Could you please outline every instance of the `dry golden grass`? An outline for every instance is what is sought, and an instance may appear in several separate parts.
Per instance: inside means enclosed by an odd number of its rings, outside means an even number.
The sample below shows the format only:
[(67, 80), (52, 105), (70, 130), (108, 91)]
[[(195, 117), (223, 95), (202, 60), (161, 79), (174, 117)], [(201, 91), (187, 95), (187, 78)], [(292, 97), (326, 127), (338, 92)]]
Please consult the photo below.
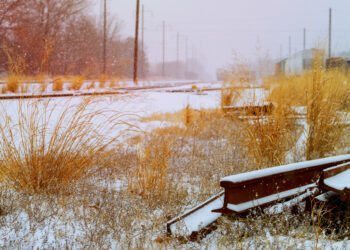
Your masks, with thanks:
[(240, 139), (250, 160), (251, 164), (254, 164), (256, 168), (260, 169), (261, 168), (280, 165), (284, 165), (286, 155), (295, 143), (297, 138), (297, 131), (295, 125), (295, 120), (290, 118), (285, 110), (274, 109), (268, 117), (261, 113), (257, 113), (255, 117), (244, 122), (241, 127)]
[(336, 152), (338, 142), (345, 132), (347, 115), (349, 110), (349, 99), (350, 85), (348, 84), (349, 78), (342, 70), (334, 69), (326, 71), (320, 67), (319, 59), (315, 59), (313, 71), (309, 71), (300, 76), (284, 77), (279, 81), (277, 85), (273, 86), (269, 99), (278, 106), (282, 105), (295, 108), (298, 107), (305, 107), (307, 113), (306, 117), (307, 125), (306, 133), (307, 137), (305, 157), (309, 159), (321, 158)]
[(137, 155), (138, 161), (138, 165), (134, 172), (130, 177), (129, 181), (129, 189), (134, 192), (148, 199), (150, 198), (159, 196), (164, 194), (163, 192), (165, 188), (169, 163), (169, 159), (171, 156), (171, 149), (172, 145), (171, 140), (167, 139), (164, 136), (159, 135), (155, 136), (144, 145), (140, 142)]
[[(175, 126), (159, 128), (143, 136), (142, 148), (136, 149), (136, 144), (140, 142), (137, 138), (130, 147), (124, 143), (110, 148), (92, 159), (95, 165), (103, 169), (77, 181), (68, 195), (25, 194), (24, 192), (12, 192), (8, 187), (0, 188), (0, 207), (7, 213), (12, 213), (1, 221), (2, 228), (12, 228), (11, 235), (0, 232), (4, 239), (3, 248), (16, 248), (35, 247), (36, 241), (26, 241), (27, 238), (34, 238), (47, 232), (54, 240), (42, 243), (44, 248), (87, 248), (108, 249), (112, 248), (129, 249), (149, 249), (176, 248), (189, 249), (207, 247), (210, 241), (212, 248), (254, 248), (258, 247), (271, 248), (275, 247), (282, 248), (293, 247), (296, 239), (302, 249), (304, 240), (315, 240), (312, 230), (312, 218), (302, 213), (295, 215), (288, 213), (280, 215), (267, 215), (256, 213), (245, 218), (235, 217), (222, 217), (217, 229), (202, 242), (191, 242), (186, 239), (169, 238), (165, 236), (165, 225), (167, 221), (205, 200), (220, 190), (218, 183), (221, 177), (236, 173), (247, 171), (246, 158), (235, 135), (239, 134), (240, 122), (218, 110), (209, 110), (193, 111), (193, 118), (189, 126)], [(160, 180), (162, 195), (154, 195), (149, 200), (146, 194), (138, 191), (129, 192), (132, 178), (141, 169), (140, 160), (154, 166), (166, 162), (158, 171), (145, 173), (140, 180), (147, 178)], [(320, 240), (334, 238), (325, 234), (325, 229), (320, 226)], [(185, 124), (185, 110), (175, 114)], [(167, 155), (168, 150), (172, 150), (167, 160), (158, 154)], [(28, 216), (30, 223), (22, 219), (24, 214)], [(341, 231), (347, 233), (346, 223)], [(138, 185), (135, 177), (134, 188)], [(160, 179), (158, 174), (164, 174)], [(320, 242), (319, 247), (325, 246)]]
[(120, 86), (120, 82), (121, 78), (119, 77), (114, 77), (116, 78), (112, 78), (110, 81), (111, 88), (112, 87), (119, 87)]
[(158, 121), (164, 121), (176, 124), (183, 124), (187, 126), (194, 122), (198, 126), (202, 127), (202, 123), (204, 128), (205, 124), (209, 122), (207, 121), (223, 118), (225, 114), (219, 109), (204, 109), (198, 110), (192, 109), (188, 104), (185, 109), (175, 112), (157, 113), (146, 117), (142, 117), (140, 120), (143, 122)]
[(39, 74), (31, 77), (29, 76), (25, 76), (26, 81), (29, 82), (34, 81), (38, 83), (43, 84), (47, 83), (47, 81), (49, 78), (49, 76), (42, 73)]
[(19, 83), (20, 83), (23, 77), (23, 73), (25, 70), (25, 60), (21, 57), (14, 57), (12, 51), (7, 49), (4, 50), (4, 51), (8, 59), (9, 74), (5, 79), (6, 83), (7, 81), (7, 86), (6, 90), (15, 93), (19, 92), (18, 91)]
[(93, 158), (103, 153), (105, 149), (116, 141), (118, 137), (108, 137), (121, 122), (119, 113), (105, 110), (93, 110), (92, 100), (86, 99), (79, 104), (71, 104), (64, 107), (59, 107), (48, 102), (19, 102), (16, 111), (16, 118), (12, 118), (8, 110), (4, 105), (0, 116), (0, 155), (1, 159), (0, 172), (2, 181), (15, 188), (29, 192), (57, 192), (96, 171), (93, 162)]
[(71, 88), (74, 90), (80, 90), (83, 84), (84, 84), (84, 80), (85, 80), (84, 76), (72, 76), (74, 77), (69, 77), (69, 79), (71, 83)]
[[(253, 112), (249, 112), (249, 108), (245, 109), (238, 109), (233, 113), (228, 113), (238, 126), (239, 134), (238, 139), (243, 149), (249, 160), (250, 165), (255, 169), (284, 164), (285, 160), (287, 154), (293, 146), (297, 139), (298, 132), (297, 127), (293, 118), (293, 108), (286, 103), (279, 103), (278, 105), (270, 106), (265, 106), (267, 110), (255, 108)], [(221, 107), (234, 106), (240, 101), (240, 106), (246, 107), (255, 106), (264, 106), (268, 103), (269, 99), (258, 101), (256, 95), (255, 91), (245, 91), (240, 87), (233, 86), (222, 90), (221, 95)], [(242, 102), (244, 100), (248, 101)]]
[(151, 115), (146, 117), (142, 117), (140, 120), (143, 122), (158, 121), (165, 121), (175, 123), (182, 123), (184, 122), (184, 118), (185, 110), (180, 110), (182, 111), (175, 112), (157, 113)]
[(21, 80), (21, 76), (15, 74), (11, 74), (6, 78), (7, 86), (6, 90), (10, 92), (17, 93), (19, 88), (19, 84)]
[(221, 102), (220, 102), (222, 110), (225, 107), (233, 106), (241, 97), (241, 92), (242, 88), (241, 87), (233, 86), (224, 82), (221, 91)]
[(21, 93), (25, 94), (28, 93), (28, 88), (29, 88), (28, 84), (22, 84), (21, 89)]
[(339, 72), (332, 72), (314, 71), (313, 74), (312, 88), (310, 93), (308, 96), (307, 110), (308, 136), (306, 152), (306, 159), (322, 158), (335, 151), (338, 142), (343, 135), (346, 124), (345, 122), (347, 117), (344, 111), (348, 111), (346, 105), (347, 100), (345, 99), (350, 90), (349, 86), (344, 86), (344, 82), (342, 76)]
[(100, 75), (99, 80), (99, 88), (105, 88), (106, 87), (107, 79), (107, 75)]
[(53, 80), (53, 91), (62, 91), (63, 89), (64, 80), (63, 77), (55, 77)]
[[(287, 153), (291, 154), (297, 140), (302, 134), (306, 134), (305, 149), (304, 155), (293, 156), (294, 160), (300, 157), (310, 160), (310, 159), (321, 158), (337, 152), (339, 142), (341, 138), (345, 136), (346, 126), (346, 121), (349, 109), (349, 97), (350, 89), (349, 78), (342, 69), (325, 70), (321, 66), (322, 57), (316, 57), (313, 65), (313, 69), (297, 76), (285, 76), (281, 77), (277, 80), (273, 78), (264, 77), (264, 88), (270, 89), (270, 93), (260, 104), (262, 105), (268, 102), (273, 103), (274, 108), (270, 114), (256, 113), (255, 117), (251, 117), (241, 125), (242, 144), (252, 163), (260, 167), (283, 164)], [(221, 95), (221, 107), (234, 105), (242, 92), (230, 82), (228, 82), (229, 89), (223, 89)], [(306, 117), (298, 117), (302, 122), (296, 125), (297, 108), (306, 110)], [(254, 97), (244, 96), (245, 98), (254, 100)], [(301, 126), (304, 120), (307, 126)], [(239, 82), (233, 74), (233, 78)], [(251, 105), (247, 102), (247, 106)]]

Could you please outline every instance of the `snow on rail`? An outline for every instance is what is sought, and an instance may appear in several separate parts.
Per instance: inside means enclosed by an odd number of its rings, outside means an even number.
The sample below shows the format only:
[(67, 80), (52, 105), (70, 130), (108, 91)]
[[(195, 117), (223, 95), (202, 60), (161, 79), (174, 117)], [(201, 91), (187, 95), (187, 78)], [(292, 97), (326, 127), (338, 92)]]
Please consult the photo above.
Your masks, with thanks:
[(259, 170), (234, 175), (222, 178), (220, 182), (242, 183), (241, 182), (255, 179), (273, 175), (306, 168), (315, 167), (320, 165), (329, 164), (329, 163), (350, 160), (350, 154), (346, 154), (348, 155), (343, 155), (314, 160), (296, 163), (285, 165)]
[(348, 189), (350, 189), (350, 169), (347, 170), (336, 175), (328, 178), (324, 180), (324, 184), (328, 186), (337, 190), (342, 191), (347, 188)]
[(221, 213), (212, 212), (212, 210), (216, 209), (223, 206), (223, 202), (224, 198), (223, 196), (224, 192), (223, 191), (217, 195), (212, 197), (204, 202), (191, 209), (187, 211), (183, 214), (173, 219), (166, 224), (169, 226), (170, 233), (176, 236), (183, 235), (190, 236), (193, 232), (197, 232), (206, 227), (210, 224), (217, 220), (221, 215)]
[(267, 204), (273, 201), (277, 201), (285, 198), (300, 194), (301, 193), (306, 192), (305, 199), (310, 193), (309, 194), (309, 190), (317, 186), (315, 185), (317, 184), (311, 184), (305, 186), (296, 188), (282, 192), (274, 194), (261, 198), (254, 200), (253, 200), (239, 204), (233, 204), (229, 203), (227, 204), (227, 208), (235, 212), (240, 213), (248, 210), (252, 208), (266, 204)]

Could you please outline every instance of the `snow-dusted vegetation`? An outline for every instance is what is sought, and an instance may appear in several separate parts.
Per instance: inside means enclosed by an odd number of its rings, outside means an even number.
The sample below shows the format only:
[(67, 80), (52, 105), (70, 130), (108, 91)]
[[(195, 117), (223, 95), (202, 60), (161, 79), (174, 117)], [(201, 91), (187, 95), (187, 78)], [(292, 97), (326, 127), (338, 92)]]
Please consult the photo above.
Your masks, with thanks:
[[(335, 191), (346, 191), (350, 182), (348, 165), (338, 165), (336, 174), (328, 169), (328, 176), (282, 190), (274, 178), (270, 186), (260, 179), (258, 184), (269, 190), (276, 184), (277, 193), (267, 192), (262, 197), (255, 189), (251, 197), (236, 204), (229, 202), (219, 181), (235, 184), (292, 171), (347, 161), (349, 157), (350, 121), (350, 61), (342, 50), (348, 49), (347, 33), (338, 28), (347, 23), (349, 15), (343, 14), (349, 1), (289, 1), (221, 1), (203, 0), (199, 1), (175, 0), (158, 1), (62, 0), (0, 0), (0, 248), (5, 249), (322, 249), (350, 249), (350, 222), (348, 197)], [(290, 35), (286, 40), (285, 34), (297, 34), (303, 27), (304, 49), (298, 52)], [(327, 36), (328, 53), (320, 46), (311, 49), (305, 38), (320, 45), (319, 38)], [(336, 30), (332, 32), (332, 11), (326, 3), (337, 8)], [(318, 18), (325, 20), (326, 13), (329, 17), (328, 35)], [(332, 52), (332, 36), (334, 32), (338, 49)], [(288, 40), (289, 55), (283, 52), (283, 43)], [(219, 212), (235, 211), (240, 214), (211, 213), (217, 208)], [(330, 187), (332, 191), (320, 194), (323, 185)], [(241, 185), (243, 197), (250, 189)], [(305, 28), (308, 23), (312, 28), (309, 36)], [(284, 199), (285, 203), (269, 203)], [(323, 31), (316, 35), (317, 28)]]

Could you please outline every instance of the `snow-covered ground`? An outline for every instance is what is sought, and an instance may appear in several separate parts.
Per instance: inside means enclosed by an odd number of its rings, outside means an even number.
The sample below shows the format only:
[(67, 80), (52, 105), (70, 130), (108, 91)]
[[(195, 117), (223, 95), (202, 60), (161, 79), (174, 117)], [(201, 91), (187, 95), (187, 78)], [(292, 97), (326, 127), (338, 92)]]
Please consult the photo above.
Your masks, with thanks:
[[(29, 206), (25, 209), (19, 209), (14, 212), (0, 217), (0, 247), (9, 247), (30, 249), (60, 247), (84, 248), (88, 247), (92, 248), (101, 246), (89, 246), (87, 242), (79, 242), (80, 237), (97, 240), (93, 237), (106, 237), (107, 246), (102, 244), (102, 248), (121, 248), (118, 241), (132, 241), (128, 237), (142, 238), (143, 227), (152, 227), (152, 219), (167, 216), (164, 211), (155, 210), (152, 217), (147, 221), (133, 221), (131, 226), (134, 227), (134, 235), (126, 235), (122, 231), (119, 235), (120, 239), (112, 237), (119, 233), (118, 225), (111, 226), (104, 235), (98, 235), (96, 230), (106, 225), (93, 225), (91, 221), (85, 221), (86, 214), (95, 213), (90, 207), (95, 207), (95, 201), (101, 198), (93, 196), (88, 207), (74, 207), (66, 211), (58, 205), (45, 202), (35, 201), (35, 196), (28, 199)], [(186, 86), (169, 86), (165, 88), (145, 89), (141, 91), (129, 91), (119, 95), (93, 96), (94, 102), (89, 108), (93, 110), (104, 110), (109, 109), (126, 115), (121, 118), (137, 127), (136, 133), (143, 131), (151, 132), (154, 128), (165, 127), (173, 124), (167, 122), (157, 121), (143, 122), (141, 117), (147, 117), (158, 113), (177, 112), (189, 106), (194, 110), (220, 108), (220, 91), (204, 91), (210, 88), (220, 88), (221, 83), (202, 83), (189, 81)], [(268, 230), (262, 232), (265, 246), (275, 248), (284, 247), (313, 249), (316, 243), (312, 240), (281, 236), (271, 236)], [(191, 249), (195, 248), (208, 249), (214, 249), (221, 244), (223, 231), (219, 229), (208, 236), (199, 243), (187, 243), (183, 245), (173, 245), (169, 244), (169, 248), (184, 248)], [(73, 97), (71, 98), (55, 98), (50, 101), (51, 108), (55, 108), (52, 123), (59, 118), (59, 114), (68, 107), (78, 104), (86, 97)], [(263, 89), (256, 88), (244, 90), (236, 105), (261, 104), (266, 93)], [(16, 119), (19, 102), (24, 106), (38, 101), (34, 99), (27, 99), (25, 100), (2, 100), (1, 105), (8, 115)], [(118, 179), (108, 182), (108, 188), (112, 190), (113, 198), (118, 200), (118, 195), (114, 196), (115, 192), (125, 192), (125, 179)], [(349, 240), (334, 242), (321, 239), (319, 245), (335, 249), (347, 249), (350, 245)], [(262, 240), (247, 237), (240, 243), (242, 248), (253, 249), (261, 248)], [(134, 204), (120, 204), (121, 208), (116, 210), (112, 210), (112, 213), (119, 213), (118, 217), (129, 216), (128, 207)], [(50, 210), (52, 205), (57, 205), (57, 209), (53, 209), (54, 213), (42, 219), (39, 215), (41, 210)], [(181, 89), (202, 89), (203, 91), (185, 92), (168, 92)], [(168, 245), (143, 245), (144, 248), (162, 248)], [(158, 86), (161, 82), (147, 82), (139, 85)], [(115, 136), (119, 135), (125, 127), (121, 126), (115, 131)], [(152, 235), (150, 241), (154, 241), (157, 235)], [(164, 228), (157, 228), (157, 232), (164, 231)], [(126, 82), (125, 86), (132, 86), (131, 82)], [(107, 182), (99, 180), (102, 186)], [(181, 85), (185, 82), (176, 82), (175, 84)], [(45, 103), (47, 99), (41, 99), (40, 102)], [(200, 187), (194, 187), (198, 192), (200, 191)], [(131, 248), (140, 247), (130, 244)], [(96, 211), (96, 218), (101, 215)], [(206, 221), (199, 218), (193, 218), (197, 220)], [(109, 230), (115, 230), (113, 235)], [(130, 138), (126, 136), (120, 140)], [(231, 244), (225, 247), (230, 249)], [(169, 80), (169, 84), (175, 83)], [(135, 135), (134, 129), (131, 134)], [(50, 86), (47, 91), (51, 91)], [(247, 178), (247, 174), (242, 177)], [(8, 226), (13, 224), (13, 228)], [(74, 245), (69, 244), (74, 241)]]

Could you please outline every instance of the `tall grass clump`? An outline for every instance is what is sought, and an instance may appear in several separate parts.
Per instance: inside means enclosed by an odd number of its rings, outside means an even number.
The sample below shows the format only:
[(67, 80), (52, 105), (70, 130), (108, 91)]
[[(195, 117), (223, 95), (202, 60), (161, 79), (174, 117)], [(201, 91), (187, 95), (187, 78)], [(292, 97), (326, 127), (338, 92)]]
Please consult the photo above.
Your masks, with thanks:
[(84, 77), (82, 76), (73, 76), (75, 77), (71, 77), (70, 80), (71, 84), (71, 88), (74, 90), (80, 90), (84, 83)]
[(11, 55), (11, 51), (7, 50), (5, 50), (8, 59), (9, 75), (7, 76), (5, 80), (7, 84), (7, 86), (6, 90), (10, 92), (17, 93), (19, 89), (19, 85), (23, 77), (23, 73), (25, 69), (25, 62), (23, 58), (18, 56), (19, 57), (15, 57)]
[(287, 107), (277, 107), (266, 111), (271, 115), (266, 116), (266, 113), (261, 111), (255, 111), (255, 117), (249, 118), (243, 121), (240, 130), (240, 140), (244, 150), (254, 168), (260, 169), (261, 168), (279, 165), (283, 165), (286, 160), (286, 156), (296, 141), (296, 125), (294, 120), (289, 117), (290, 112)]
[[(270, 87), (269, 92), (260, 102), (261, 106), (267, 103), (272, 103), (274, 108), (270, 110), (256, 110), (250, 116), (245, 109), (239, 116), (243, 121), (241, 125), (241, 140), (244, 150), (250, 161), (258, 168), (274, 165), (286, 164), (288, 160), (308, 160), (325, 157), (335, 153), (339, 150), (339, 143), (346, 132), (346, 121), (348, 116), (350, 87), (348, 75), (342, 68), (325, 69), (324, 65), (325, 61), (323, 55), (316, 55), (313, 62), (313, 68), (299, 75), (288, 75), (282, 76), (278, 79), (266, 78), (264, 86)], [(232, 104), (234, 99), (234, 92), (223, 90), (221, 98), (222, 104)], [(249, 91), (241, 91), (241, 99), (250, 100)], [(256, 101), (252, 105), (248, 103), (244, 106), (257, 105)]]
[(137, 156), (138, 164), (136, 168), (129, 179), (129, 189), (134, 192), (144, 197), (150, 198), (159, 196), (165, 188), (166, 186), (167, 173), (169, 165), (169, 161), (171, 156), (171, 140), (167, 137), (161, 134), (158, 134), (151, 137), (148, 141), (143, 144), (139, 144), (138, 152)]
[(344, 133), (346, 127), (345, 123), (348, 109), (345, 105), (346, 101), (346, 95), (350, 90), (348, 86), (344, 86), (340, 72), (334, 71), (325, 72), (320, 70), (313, 70), (313, 79), (310, 94), (308, 95), (307, 110), (307, 120), (308, 128), (307, 133), (306, 156), (307, 160), (325, 157), (329, 154), (336, 151), (337, 142), (340, 140)]
[(241, 88), (239, 87), (234, 86), (228, 83), (224, 82), (221, 91), (221, 100), (220, 104), (222, 109), (226, 107), (229, 107), (233, 105), (240, 99), (241, 95)]
[(316, 56), (312, 70), (308, 71), (301, 75), (297, 76), (287, 76), (280, 79), (277, 85), (273, 86), (269, 99), (278, 105), (287, 105), (295, 110), (301, 108), (306, 111), (306, 125), (304, 126), (305, 146), (305, 159), (310, 160), (310, 159), (321, 158), (336, 152), (338, 142), (344, 134), (346, 127), (346, 119), (349, 109), (349, 99), (350, 85), (346, 83), (349, 81), (348, 77), (342, 69), (335, 68), (326, 70), (323, 66), (323, 56)]
[(278, 165), (283, 165), (286, 161), (286, 157), (296, 139), (297, 130), (295, 120), (290, 118), (293, 113), (292, 108), (288, 103), (281, 103), (277, 105), (271, 105), (269, 96), (264, 93), (266, 92), (263, 88), (257, 89), (250, 89), (251, 77), (251, 67), (246, 63), (238, 63), (231, 71), (227, 71), (225, 83), (221, 93), (221, 105), (223, 109), (226, 106), (238, 106), (233, 116), (238, 124), (238, 139), (242, 147), (243, 153), (249, 158), (249, 165), (257, 169)]
[(102, 89), (106, 87), (107, 79), (107, 75), (103, 75), (105, 74), (101, 75), (100, 74), (99, 81), (99, 88)]
[(63, 86), (64, 82), (62, 77), (57, 77), (53, 79), (53, 91), (61, 91), (63, 90)]
[(12, 105), (18, 107), (10, 109), (3, 104), (0, 114), (0, 176), (3, 183), (18, 190), (32, 193), (49, 192), (62, 192), (72, 184), (85, 179), (97, 170), (93, 160), (101, 154), (118, 139), (121, 132), (116, 133), (116, 129), (123, 126), (122, 117), (118, 112), (94, 108), (94, 102), (89, 99), (86, 99), (77, 104), (68, 102), (63, 105), (58, 105), (48, 101), (39, 101), (29, 102), (21, 101)]

